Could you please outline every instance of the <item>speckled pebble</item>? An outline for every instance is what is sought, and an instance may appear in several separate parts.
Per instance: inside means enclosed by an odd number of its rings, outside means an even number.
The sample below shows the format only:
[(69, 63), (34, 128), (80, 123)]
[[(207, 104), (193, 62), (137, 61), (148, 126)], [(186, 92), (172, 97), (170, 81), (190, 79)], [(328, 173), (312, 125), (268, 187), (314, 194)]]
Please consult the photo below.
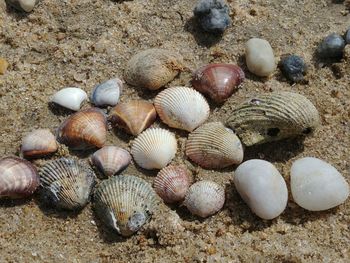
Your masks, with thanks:
[(332, 33), (323, 40), (318, 47), (317, 52), (320, 58), (326, 58), (324, 59), (331, 58), (339, 58), (343, 56), (343, 55), (345, 44), (343, 37), (335, 33)]
[(299, 82), (304, 79), (303, 78), (306, 72), (307, 68), (306, 64), (302, 58), (296, 55), (292, 55), (282, 58), (281, 63), (280, 62), (281, 69), (286, 78), (294, 82)]
[(0, 74), (2, 74), (2, 75), (6, 73), (7, 69), (9, 64), (8, 63), (4, 58), (0, 58)]

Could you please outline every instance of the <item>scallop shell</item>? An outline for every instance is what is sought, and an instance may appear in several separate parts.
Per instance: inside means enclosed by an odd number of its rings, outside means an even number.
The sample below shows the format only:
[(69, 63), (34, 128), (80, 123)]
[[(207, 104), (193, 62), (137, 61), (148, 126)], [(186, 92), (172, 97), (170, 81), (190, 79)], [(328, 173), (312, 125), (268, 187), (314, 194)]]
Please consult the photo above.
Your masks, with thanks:
[(89, 202), (91, 191), (95, 182), (95, 176), (92, 170), (84, 164), (73, 159), (63, 158), (46, 163), (40, 170), (39, 173), (40, 179), (40, 183), (43, 189), (43, 194), (46, 200), (57, 208), (72, 210), (81, 209)]
[(94, 105), (99, 106), (114, 106), (118, 103), (120, 95), (122, 91), (123, 84), (121, 80), (117, 78), (115, 78), (104, 82), (98, 85), (93, 89), (91, 97), (91, 101)]
[(225, 192), (224, 188), (214, 182), (210, 181), (203, 180), (195, 183), (190, 187), (188, 192), (185, 198), (184, 204), (191, 213), (198, 216), (204, 218), (214, 214), (221, 210), (224, 204), (225, 200)]
[(211, 169), (220, 168), (224, 168), (231, 165), (241, 163), (243, 159), (243, 147), (238, 137), (229, 129), (219, 122), (211, 122), (203, 125), (189, 135), (186, 145), (186, 154), (190, 159), (204, 168)]
[(148, 221), (155, 210), (157, 203), (156, 195), (150, 184), (140, 178), (133, 176), (126, 176), (122, 175), (117, 177), (112, 177), (103, 181), (96, 190), (94, 196), (94, 206), (97, 214), (107, 226), (115, 230), (120, 234), (124, 236), (129, 236), (136, 232)]
[(82, 150), (90, 148), (98, 147), (99, 148), (103, 147), (106, 141), (107, 131), (107, 120), (105, 115), (100, 109), (96, 108), (90, 108), (85, 110), (78, 112), (69, 117), (66, 121), (62, 123), (58, 130), (57, 134), (57, 138), (59, 142), (64, 144), (73, 149), (78, 150)]
[(94, 153), (91, 158), (92, 164), (97, 167), (99, 171), (107, 177), (114, 176), (112, 175), (116, 174), (127, 167), (131, 161), (131, 156), (128, 151), (118, 147), (114, 146), (105, 146), (99, 150)]
[(156, 119), (157, 114), (155, 109), (152, 103), (146, 101), (140, 100), (134, 100), (128, 102), (119, 104), (113, 108), (110, 114), (110, 120), (113, 125), (120, 127), (127, 131), (129, 133), (136, 136), (151, 125)]
[(51, 100), (53, 102), (61, 106), (69, 109), (74, 111), (78, 111), (80, 108), (83, 101), (87, 99), (87, 95), (86, 92), (79, 88), (73, 87), (69, 87), (62, 89), (54, 94)]
[(58, 147), (55, 137), (48, 129), (39, 129), (31, 132), (24, 137), (22, 141), (21, 150), (21, 155), (25, 158), (35, 158), (40, 157), (51, 154), (57, 151)]
[(162, 121), (171, 127), (181, 129), (188, 131), (192, 131), (206, 121), (209, 116), (210, 110), (208, 103), (202, 95), (194, 89), (186, 87), (173, 87), (165, 90), (159, 93), (156, 97), (154, 102), (156, 110)]
[(132, 145), (131, 152), (136, 163), (141, 167), (145, 169), (160, 169), (165, 167), (175, 156), (177, 149), (177, 142), (174, 134), (164, 129), (158, 128), (152, 128), (146, 130), (137, 137)]
[(320, 119), (318, 111), (312, 103), (304, 96), (296, 93), (288, 92), (276, 92), (272, 93), (259, 95), (251, 99), (234, 109), (231, 115), (227, 121), (228, 126), (232, 128), (245, 145), (249, 146), (296, 136), (308, 134), (315, 130), (320, 124)]
[(36, 168), (29, 162), (23, 159), (15, 157), (7, 157), (0, 159), (0, 197), (20, 198), (29, 196), (34, 193), (39, 185), (39, 179)]
[(158, 174), (154, 181), (154, 188), (158, 195), (167, 203), (175, 203), (184, 200), (186, 194), (189, 187), (191, 183), (191, 177), (190, 173), (187, 168), (183, 165), (171, 165), (162, 169)]
[(124, 77), (127, 83), (134, 86), (147, 88), (151, 90), (155, 90), (162, 87), (172, 80), (179, 74), (183, 67), (182, 64), (182, 57), (178, 54), (174, 52), (168, 50), (158, 49), (148, 49), (137, 54), (131, 58), (127, 65), (125, 72)]

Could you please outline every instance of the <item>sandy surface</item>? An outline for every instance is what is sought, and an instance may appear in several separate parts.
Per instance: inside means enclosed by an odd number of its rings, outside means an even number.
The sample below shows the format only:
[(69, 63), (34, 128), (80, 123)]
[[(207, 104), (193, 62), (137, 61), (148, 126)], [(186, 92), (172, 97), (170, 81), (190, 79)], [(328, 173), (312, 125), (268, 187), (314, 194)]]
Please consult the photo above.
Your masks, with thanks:
[[(298, 92), (307, 96), (318, 108), (322, 117), (322, 128), (303, 142), (292, 140), (247, 149), (245, 159), (262, 158), (273, 162), (288, 181), (291, 162), (305, 155), (319, 157), (331, 163), (350, 181), (349, 169), (350, 135), (350, 65), (345, 61), (331, 65), (319, 65), (314, 58), (314, 50), (320, 40), (331, 32), (343, 33), (350, 24), (350, 17), (343, 4), (328, 0), (311, 0), (229, 1), (233, 23), (220, 41), (199, 31), (192, 17), (193, 0), (135, 0), (121, 3), (107, 0), (76, 0), (54, 1), (45, 0), (29, 15), (20, 14), (0, 3), (0, 57), (6, 58), (10, 65), (6, 74), (0, 77), (0, 157), (17, 154), (22, 135), (36, 128), (49, 128), (53, 131), (71, 113), (48, 105), (49, 98), (56, 91), (67, 86), (77, 86), (90, 93), (94, 85), (115, 76), (121, 76), (128, 59), (136, 52), (152, 47), (162, 47), (176, 50), (182, 54), (188, 67), (193, 70), (208, 62), (225, 62), (238, 63), (247, 71), (242, 58), (245, 42), (251, 37), (263, 37), (270, 41), (277, 57), (287, 53), (295, 53), (304, 57), (310, 68), (306, 84), (290, 85), (278, 71), (269, 79), (262, 80), (249, 74), (242, 88), (221, 107), (212, 106), (210, 120), (226, 120), (232, 107), (256, 93), (282, 90)], [(182, 208), (162, 206), (151, 222), (142, 231), (128, 239), (121, 238), (104, 229), (88, 205), (81, 213), (75, 214), (61, 212), (42, 206), (36, 197), (28, 200), (0, 201), (0, 262), (218, 262), (350, 262), (349, 248), (350, 238), (350, 201), (327, 212), (312, 213), (299, 208), (289, 196), (288, 207), (280, 217), (271, 221), (264, 221), (253, 215), (237, 194), (232, 184), (234, 167), (223, 171), (209, 171), (198, 168), (184, 161), (193, 170), (195, 179), (209, 179), (226, 186), (227, 200), (223, 210), (206, 220), (198, 220)], [(152, 99), (157, 94), (125, 85), (121, 100), (126, 101), (132, 98)], [(132, 138), (119, 130), (108, 134), (108, 143), (128, 147)], [(156, 172), (146, 172), (131, 165), (124, 173), (138, 175), (151, 183)], [(188, 85), (192, 74), (184, 72), (168, 86)], [(184, 146), (187, 134), (176, 131), (181, 150)], [(183, 153), (179, 150), (175, 162), (183, 162)]]

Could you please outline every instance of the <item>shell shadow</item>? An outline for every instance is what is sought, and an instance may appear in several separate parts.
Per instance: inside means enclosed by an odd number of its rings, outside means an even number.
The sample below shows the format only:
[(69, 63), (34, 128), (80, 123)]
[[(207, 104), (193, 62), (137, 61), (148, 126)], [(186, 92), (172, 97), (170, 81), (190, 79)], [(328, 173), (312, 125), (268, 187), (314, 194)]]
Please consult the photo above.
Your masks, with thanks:
[(179, 206), (174, 205), (174, 207), (170, 206), (168, 206), (172, 208), (172, 210), (175, 210), (178, 215), (183, 221), (192, 222), (198, 221), (201, 223), (206, 222), (204, 221), (208, 218), (202, 218), (191, 214), (191, 212), (183, 205), (177, 205)]
[(31, 197), (16, 199), (12, 199), (8, 198), (0, 199), (0, 207), (7, 208), (15, 207), (19, 206), (23, 206), (29, 204), (34, 198), (35, 200), (34, 196), (29, 196)]
[(72, 156), (74, 156), (80, 159), (84, 159), (90, 156), (96, 151), (99, 149), (97, 148), (93, 148), (82, 150), (74, 150), (70, 148), (68, 148), (69, 150), (69, 154)]
[(56, 104), (52, 102), (49, 102), (48, 104), (48, 108), (54, 115), (58, 116), (62, 116), (66, 117), (71, 115), (77, 112), (74, 111), (66, 108), (65, 108)]
[(326, 67), (331, 68), (334, 63), (340, 63), (343, 57), (331, 58), (320, 58), (317, 51), (317, 47), (316, 49), (312, 55), (311, 61), (317, 69), (323, 68)]
[(123, 129), (116, 126), (112, 126), (112, 128), (110, 129), (113, 135), (115, 136), (119, 139), (126, 143), (129, 143), (134, 137), (134, 136), (129, 134), (123, 130)]
[(15, 18), (17, 19), (15, 20), (20, 20), (25, 18), (28, 17), (29, 13), (25, 12), (26, 11), (21, 11), (17, 9), (12, 6), (11, 5), (9, 0), (5, 0), (6, 6), (6, 12), (11, 15)]

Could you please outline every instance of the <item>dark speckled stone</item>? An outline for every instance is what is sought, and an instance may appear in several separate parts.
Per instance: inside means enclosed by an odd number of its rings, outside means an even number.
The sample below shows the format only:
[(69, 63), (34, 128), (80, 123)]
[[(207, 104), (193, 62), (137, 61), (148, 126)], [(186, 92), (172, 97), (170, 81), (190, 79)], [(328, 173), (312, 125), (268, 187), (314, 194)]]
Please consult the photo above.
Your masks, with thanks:
[(300, 57), (296, 55), (291, 55), (281, 59), (280, 66), (282, 71), (286, 78), (294, 82), (298, 82), (302, 81), (307, 69), (307, 67), (303, 59)]
[(343, 55), (345, 44), (343, 37), (335, 33), (332, 33), (323, 40), (320, 44), (317, 50), (317, 52), (320, 58), (341, 58)]

